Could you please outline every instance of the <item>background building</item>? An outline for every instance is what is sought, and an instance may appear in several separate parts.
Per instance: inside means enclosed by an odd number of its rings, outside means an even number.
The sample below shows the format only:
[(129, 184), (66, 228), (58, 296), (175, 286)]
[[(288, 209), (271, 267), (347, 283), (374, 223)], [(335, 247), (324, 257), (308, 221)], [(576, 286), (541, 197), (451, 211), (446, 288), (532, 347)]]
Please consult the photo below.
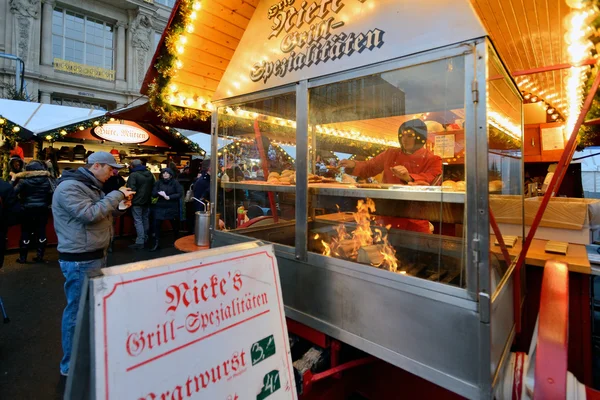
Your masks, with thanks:
[[(28, 99), (38, 102), (97, 109), (112, 110), (123, 106), (140, 97), (139, 89), (168, 18), (175, 0), (14, 0), (0, 0), (0, 52), (20, 57), (25, 62), (25, 91)], [(0, 58), (0, 98), (9, 98), (14, 96), (16, 61)]]

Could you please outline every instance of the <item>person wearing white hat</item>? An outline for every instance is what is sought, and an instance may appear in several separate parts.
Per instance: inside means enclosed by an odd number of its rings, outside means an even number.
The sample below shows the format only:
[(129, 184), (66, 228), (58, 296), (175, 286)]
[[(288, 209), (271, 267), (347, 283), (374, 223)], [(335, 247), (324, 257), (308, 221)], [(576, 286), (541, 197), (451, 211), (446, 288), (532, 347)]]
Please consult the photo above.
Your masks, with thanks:
[(67, 302), (62, 321), (62, 343), (64, 356), (60, 364), (60, 373), (66, 376), (69, 371), (72, 341), (83, 280), (88, 270), (106, 267), (106, 252), (111, 240), (113, 214), (119, 213), (120, 206), (125, 209), (131, 205), (131, 199), (135, 192), (125, 187), (120, 188), (105, 195), (102, 190), (103, 185), (116, 169), (121, 169), (125, 165), (118, 164), (112, 155), (106, 152), (97, 152), (90, 155), (85, 166), (75, 170), (64, 171), (62, 176), (58, 181), (52, 200), (52, 209), (55, 229), (58, 239), (59, 264), (66, 280), (64, 288)]

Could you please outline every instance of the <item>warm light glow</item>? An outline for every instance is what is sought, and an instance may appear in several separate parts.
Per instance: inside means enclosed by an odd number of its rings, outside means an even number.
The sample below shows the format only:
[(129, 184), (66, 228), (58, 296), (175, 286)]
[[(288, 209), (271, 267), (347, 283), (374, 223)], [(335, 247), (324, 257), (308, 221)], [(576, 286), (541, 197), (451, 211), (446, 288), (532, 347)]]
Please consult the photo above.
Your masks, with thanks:
[(199, 1), (195, 1), (197, 2), (194, 2), (192, 6), (195, 11), (197, 11), (201, 9), (201, 3)]
[(170, 91), (174, 93), (177, 92), (178, 87), (177, 86), (176, 84), (170, 84), (169, 87)]
[(81, 131), (83, 131), (85, 129), (84, 126), (80, 126), (77, 128)]
[(188, 106), (192, 106), (194, 103), (194, 99), (192, 98), (187, 98), (184, 102), (185, 105)]
[(191, 33), (195, 32), (194, 31), (194, 26), (191, 22), (190, 24), (186, 25), (186, 32)]
[(1, 118), (0, 119), (0, 125), (4, 125), (6, 121), (5, 119)]
[(181, 55), (182, 54), (184, 53), (184, 49), (183, 45), (179, 44), (181, 45), (177, 45), (176, 48), (177, 53)]
[(13, 133), (14, 131), (15, 133), (20, 131), (20, 127), (18, 126), (14, 126), (12, 129)]
[(110, 120), (112, 122), (116, 121), (114, 120), (116, 119), (111, 117)]
[(176, 132), (176, 136), (180, 136), (181, 135), (180, 132)]
[(185, 144), (188, 144), (189, 142), (188, 138), (187, 140), (186, 138), (184, 141)]
[(488, 111), (488, 120), (491, 125), (503, 132), (516, 139), (520, 141), (521, 139), (521, 126), (515, 123), (508, 118), (494, 111)]
[(195, 20), (197, 18), (197, 14), (194, 10), (190, 15), (190, 19), (193, 20)]
[(60, 134), (63, 136), (67, 135), (67, 131), (63, 129), (63, 130), (60, 131)]
[(181, 60), (177, 60), (176, 59), (175, 64), (176, 69), (181, 69), (183, 66), (183, 62)]
[(97, 126), (101, 123), (98, 121), (94, 121), (93, 125), (94, 124), (96, 126)]
[(52, 140), (52, 136), (50, 135), (48, 135), (44, 138), (46, 138), (46, 140)]
[(179, 40), (180, 44), (185, 45), (187, 42), (187, 37), (183, 35), (182, 34), (179, 38)]

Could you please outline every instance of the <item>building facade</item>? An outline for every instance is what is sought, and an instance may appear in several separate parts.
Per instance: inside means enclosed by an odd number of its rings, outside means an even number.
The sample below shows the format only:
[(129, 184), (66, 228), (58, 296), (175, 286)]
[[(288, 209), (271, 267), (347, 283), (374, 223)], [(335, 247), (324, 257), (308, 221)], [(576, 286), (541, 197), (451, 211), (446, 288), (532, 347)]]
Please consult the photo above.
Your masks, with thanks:
[[(38, 102), (97, 109), (111, 110), (122, 107), (140, 97), (139, 90), (161, 35), (165, 27), (175, 0), (0, 0), (0, 53), (16, 56), (23, 60), (25, 67), (25, 93), (28, 99)], [(0, 98), (10, 97), (15, 87), (15, 77), (16, 61), (0, 57)]]

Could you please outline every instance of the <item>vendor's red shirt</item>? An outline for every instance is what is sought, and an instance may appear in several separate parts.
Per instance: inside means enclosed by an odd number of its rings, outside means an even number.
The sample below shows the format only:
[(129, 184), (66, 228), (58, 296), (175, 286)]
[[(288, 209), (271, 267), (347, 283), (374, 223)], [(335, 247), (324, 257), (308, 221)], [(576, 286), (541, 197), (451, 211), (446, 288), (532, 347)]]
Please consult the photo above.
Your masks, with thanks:
[(385, 151), (368, 161), (356, 161), (356, 166), (350, 174), (364, 178), (372, 177), (379, 174), (383, 171), (383, 183), (396, 183), (400, 184), (405, 183), (399, 178), (394, 175), (391, 168), (400, 165), (406, 167), (410, 175), (414, 181), (425, 181), (431, 184), (442, 172), (442, 159), (426, 149), (422, 148), (411, 154), (406, 154), (399, 148), (393, 148)]
[(22, 148), (18, 146), (17, 147), (10, 151), (9, 156), (17, 156), (21, 158), (23, 161), (24, 157), (24, 153)]

